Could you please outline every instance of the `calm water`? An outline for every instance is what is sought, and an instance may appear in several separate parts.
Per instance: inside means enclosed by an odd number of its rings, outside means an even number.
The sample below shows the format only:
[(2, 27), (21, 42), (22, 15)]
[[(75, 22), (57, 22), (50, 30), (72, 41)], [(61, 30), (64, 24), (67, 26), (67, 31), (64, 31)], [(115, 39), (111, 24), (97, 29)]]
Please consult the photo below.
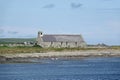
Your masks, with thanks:
[(16, 64), (18, 63), (10, 64), (0, 64), (0, 80), (120, 80), (120, 58), (115, 58), (115, 57), (113, 58), (89, 58), (85, 59), (71, 60), (42, 60), (43, 63), (24, 63)]

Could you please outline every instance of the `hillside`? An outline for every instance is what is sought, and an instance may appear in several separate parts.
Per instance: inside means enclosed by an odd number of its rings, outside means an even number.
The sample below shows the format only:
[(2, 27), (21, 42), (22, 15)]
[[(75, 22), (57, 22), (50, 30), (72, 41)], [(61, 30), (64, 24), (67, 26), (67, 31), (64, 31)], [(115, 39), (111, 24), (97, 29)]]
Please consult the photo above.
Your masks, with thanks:
[(35, 42), (36, 40), (36, 38), (0, 38), (0, 44), (4, 44), (17, 43), (30, 42)]

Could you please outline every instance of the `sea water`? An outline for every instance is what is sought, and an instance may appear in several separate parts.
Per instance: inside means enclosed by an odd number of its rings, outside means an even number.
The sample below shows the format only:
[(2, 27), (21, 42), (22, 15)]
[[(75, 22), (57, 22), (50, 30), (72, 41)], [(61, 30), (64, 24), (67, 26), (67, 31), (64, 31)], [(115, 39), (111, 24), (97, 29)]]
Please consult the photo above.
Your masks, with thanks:
[(36, 63), (10, 63), (0, 64), (0, 80), (120, 80), (120, 58), (116, 57), (111, 57), (113, 58), (93, 58), (75, 59), (57, 59), (53, 60), (53, 59), (40, 60), (40, 64), (39, 61)]

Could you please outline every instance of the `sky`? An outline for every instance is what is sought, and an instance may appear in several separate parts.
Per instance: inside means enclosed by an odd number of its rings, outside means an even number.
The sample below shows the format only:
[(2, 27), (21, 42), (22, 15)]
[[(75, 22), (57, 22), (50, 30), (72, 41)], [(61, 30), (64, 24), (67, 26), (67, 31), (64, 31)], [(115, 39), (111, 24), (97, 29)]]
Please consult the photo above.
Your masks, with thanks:
[(81, 34), (86, 42), (89, 44), (93, 44), (104, 43), (108, 45), (120, 45), (120, 0), (0, 0), (0, 38), (33, 38), (37, 37), (37, 32), (42, 30), (43, 34)]

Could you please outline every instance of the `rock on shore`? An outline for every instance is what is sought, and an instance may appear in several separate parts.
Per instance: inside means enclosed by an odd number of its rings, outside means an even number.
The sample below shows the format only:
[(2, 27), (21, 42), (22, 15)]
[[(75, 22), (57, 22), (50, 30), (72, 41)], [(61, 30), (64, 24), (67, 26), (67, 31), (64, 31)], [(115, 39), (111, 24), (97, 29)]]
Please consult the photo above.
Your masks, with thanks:
[(29, 62), (33, 60), (31, 59), (40, 58), (38, 59), (49, 58), (74, 58), (89, 57), (114, 57), (115, 56), (120, 57), (120, 50), (85, 50), (87, 51), (82, 50), (80, 51), (67, 51), (57, 52), (53, 52), (39, 53), (18, 53), (10, 54), (6, 54), (2, 56), (0, 56), (0, 62)]

